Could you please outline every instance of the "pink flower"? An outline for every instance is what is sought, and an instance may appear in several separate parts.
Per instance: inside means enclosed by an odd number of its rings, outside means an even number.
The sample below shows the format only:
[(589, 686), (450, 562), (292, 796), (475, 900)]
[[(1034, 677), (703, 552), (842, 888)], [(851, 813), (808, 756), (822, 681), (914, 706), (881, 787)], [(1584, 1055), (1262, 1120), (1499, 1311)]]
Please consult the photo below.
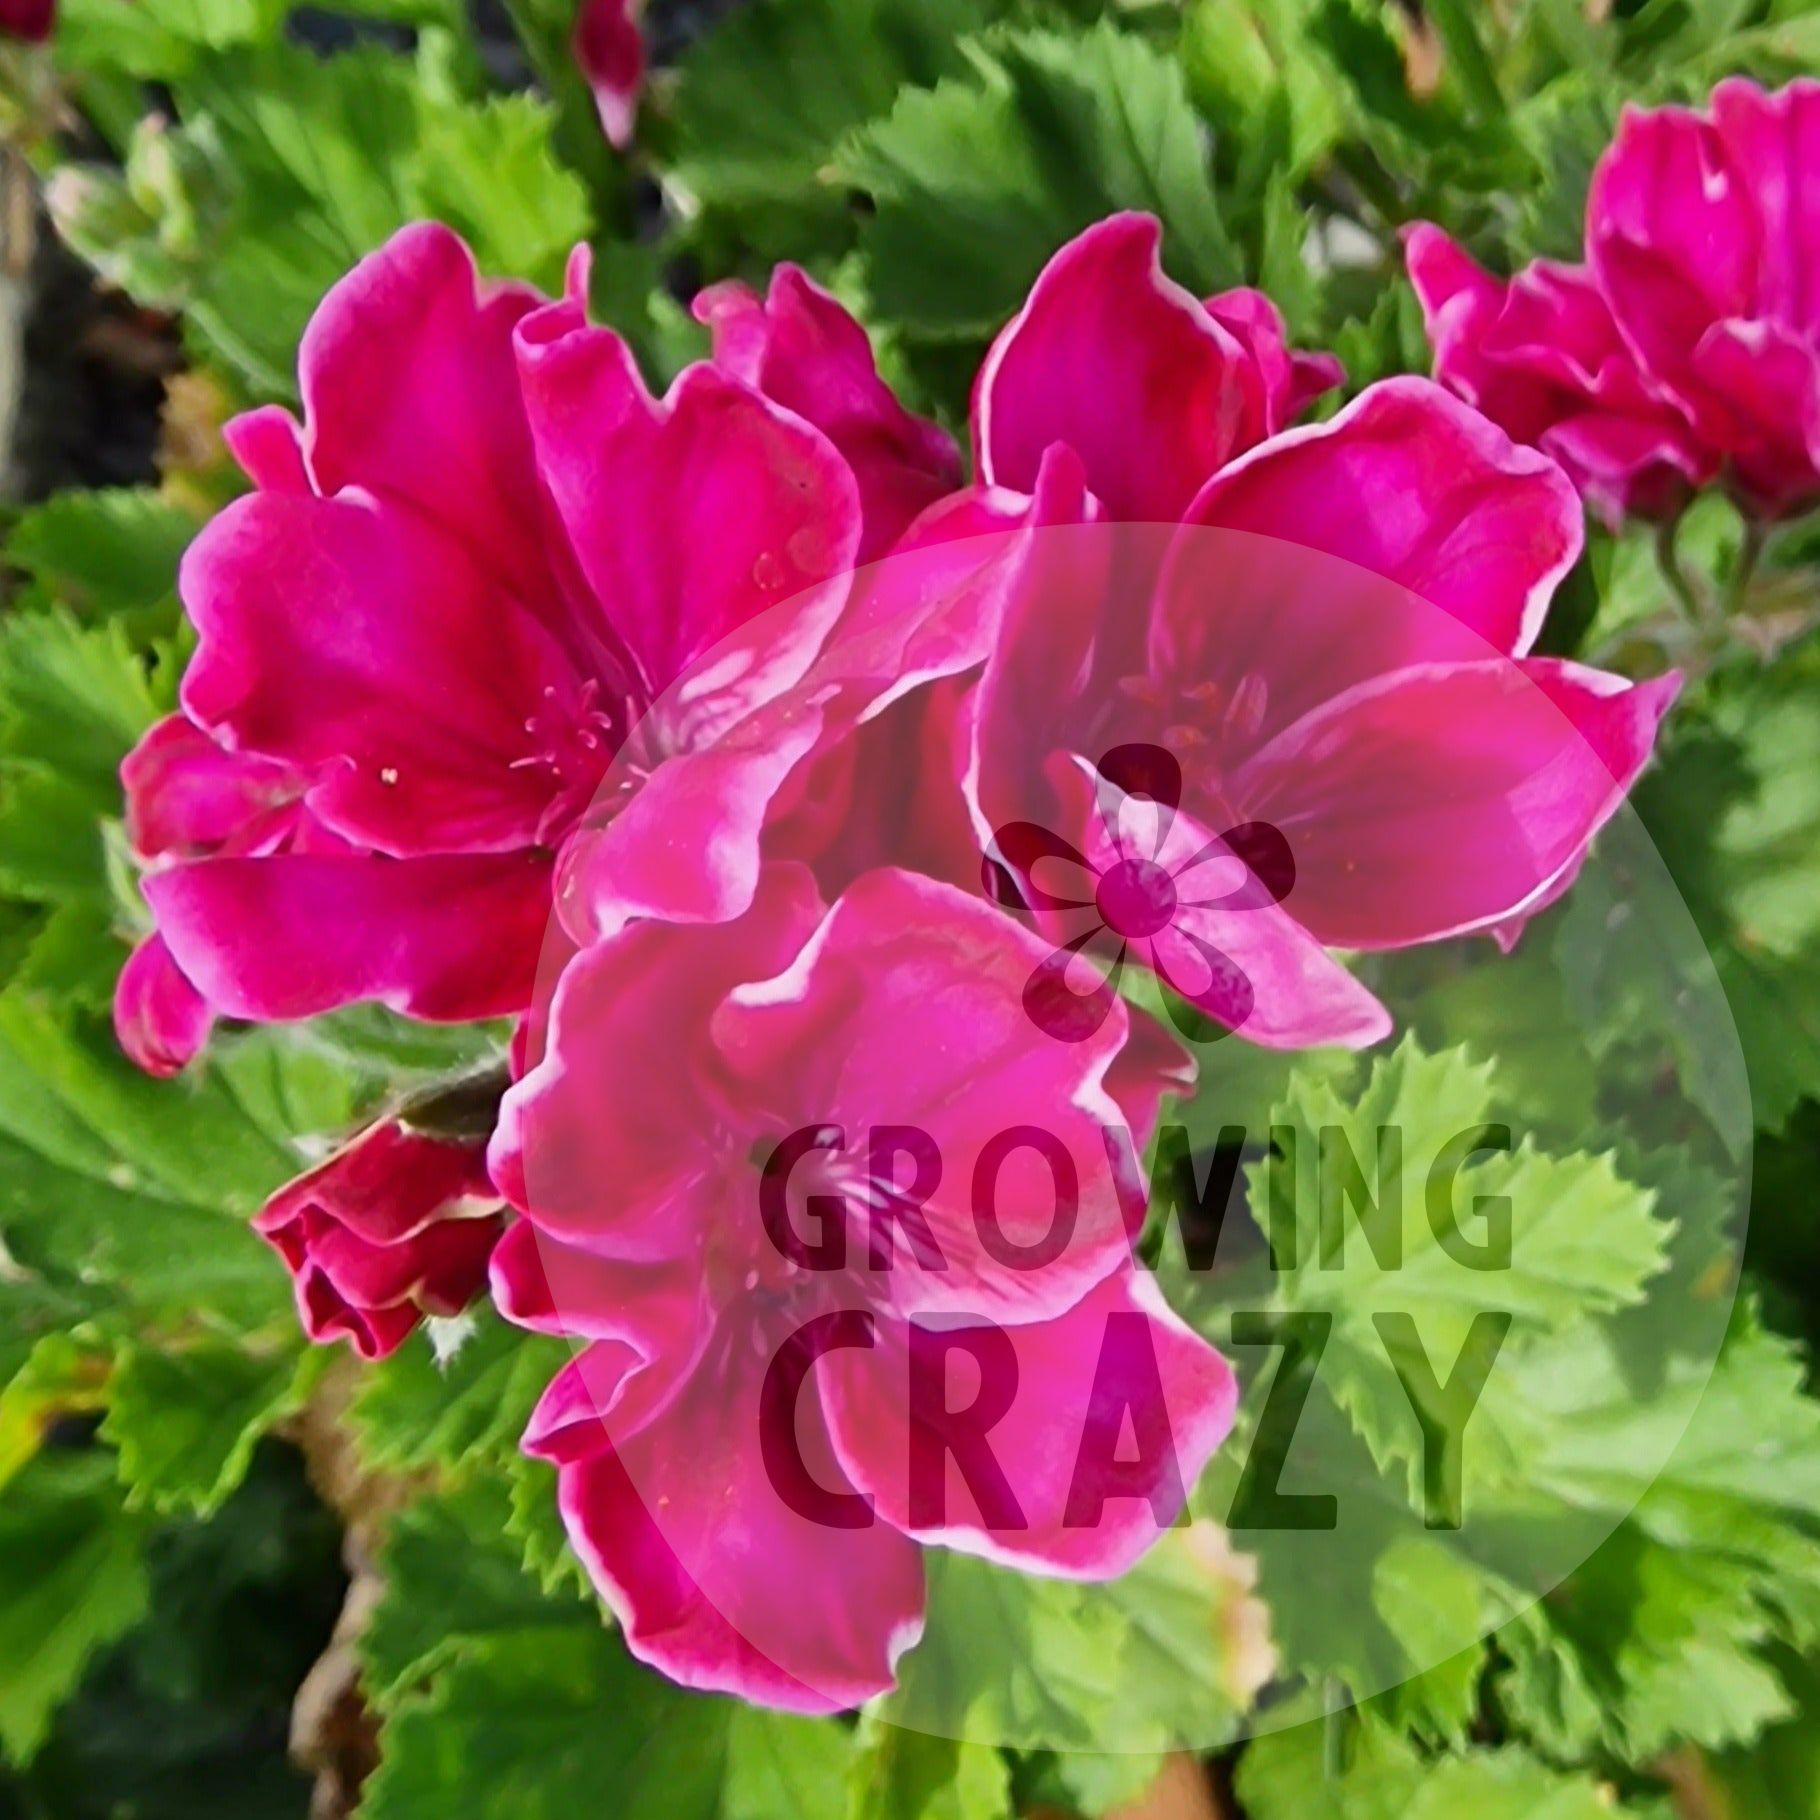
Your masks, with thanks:
[[(1130, 1259), (1126, 1211), (1143, 1200), (1123, 1099), (1144, 1119), (1162, 1083), (1154, 1044), (1129, 1060), (1123, 1007), (1080, 1045), (1053, 1045), (1025, 1020), (1019, 993), (1041, 946), (987, 903), (900, 870), (867, 874), (825, 914), (800, 868), (771, 870), (746, 916), (708, 929), (641, 925), (578, 956), (556, 987), (545, 1055), (508, 1094), (490, 1155), (496, 1181), (524, 1212), (494, 1256), (494, 1295), (510, 1319), (587, 1342), (551, 1384), (525, 1436), (526, 1449), (556, 1462), (568, 1535), (638, 1654), (681, 1682), (809, 1712), (847, 1707), (883, 1690), (923, 1620), (922, 1544), (931, 1542), (1074, 1578), (1116, 1575), (1156, 1538), (1233, 1419), (1234, 1380), (1221, 1358), (1174, 1318)], [(943, 1388), (951, 1352), (966, 1352), (975, 1395)], [(1117, 1444), (1126, 1417), (1144, 1444), (1135, 1462)]]
[(604, 136), (613, 147), (623, 150), (632, 140), (645, 72), (645, 47), (638, 17), (643, 0), (581, 0), (574, 26), (572, 52), (593, 96)]
[[(343, 851), (232, 853), (164, 867), (146, 883), (160, 932), (181, 971), (219, 1011), (257, 1019), (303, 1017), (355, 999), (375, 999), (422, 1018), (458, 1020), (515, 1012), (527, 1005), (564, 848), (563, 895), (589, 935), (641, 914), (710, 919), (743, 909), (757, 871), (756, 839), (773, 792), (824, 732), (815, 703), (790, 697), (841, 614), (861, 528), (854, 476), (826, 436), (714, 366), (690, 367), (662, 401), (648, 395), (622, 341), (586, 323), (578, 295), (552, 305), (522, 286), (481, 286), (458, 238), (427, 223), (403, 231), (332, 290), (305, 333), (300, 362), (304, 424), (270, 408), (236, 421), (230, 440), (258, 489), (214, 519), (187, 554), (181, 588), (200, 640), (181, 692), (186, 713), (224, 749), (269, 760), (303, 782), (302, 806)], [(878, 640), (866, 682), (874, 691), (893, 686), (892, 651)]]
[(1591, 275), (1585, 269), (1539, 260), (1506, 283), (1485, 272), (1438, 228), (1420, 223), (1406, 232), (1407, 263), (1435, 347), (1435, 377), (1513, 436), (1553, 456), (1603, 518), (1614, 525), (1623, 515), (1669, 518), (1718, 470), (1717, 457), (1698, 443), (1683, 413), (1648, 377), (1627, 346)]
[(1594, 174), (1587, 206), (1585, 267), (1534, 264), (1505, 285), (1483, 273), (1436, 229), (1418, 226), (1409, 238), (1410, 269), (1436, 345), (1436, 374), (1522, 440), (1535, 442), (1562, 461), (1603, 515), (1673, 516), (1690, 488), (1719, 477), (1747, 509), (1768, 519), (1788, 515), (1820, 499), (1820, 334), (1811, 305), (1816, 220), (1807, 179), (1820, 144), (1820, 83), (1800, 80), (1773, 94), (1738, 77), (1718, 84), (1706, 110), (1629, 108)]
[(214, 1024), (214, 1012), (174, 964), (161, 937), (154, 934), (143, 939), (128, 958), (116, 982), (112, 1013), (116, 1037), (129, 1059), (147, 1073), (162, 1078), (177, 1074), (203, 1049)]
[(0, 35), (30, 43), (44, 43), (51, 37), (56, 22), (57, 0), (0, 0)]
[[(974, 438), (1000, 485), (1041, 484), (1048, 524), (1008, 603), (974, 703), (968, 794), (982, 845), (1017, 821), (1050, 830), (1103, 874), (1130, 856), (1115, 836), (1122, 798), (1162, 794), (1125, 773), (1121, 753), (1161, 754), (1180, 769), (1180, 796), (1162, 848), (1143, 854), (1177, 879), (1190, 859), (1219, 858), (1218, 880), (1174, 901), (1148, 956), (1189, 1003), (1261, 1044), (1371, 1043), (1390, 1028), (1383, 1006), (1326, 950), (1395, 948), (1501, 924), (1548, 901), (1645, 763), (1677, 678), (1640, 685), (1530, 653), (1552, 591), (1580, 550), (1579, 504), (1561, 471), (1426, 380), (1374, 385), (1328, 422), (1269, 434), (1256, 367), (1228, 350), (1154, 267), (1155, 227), (1122, 217), (1091, 230), (1056, 257), (981, 371)], [(1167, 516), (1181, 524), (1143, 538), (1117, 521)], [(1044, 881), (1024, 879), (1027, 899), (1040, 903)]]
[(1043, 457), (1058, 442), (1072, 449), (1085, 468), (1087, 484), (1110, 516), (1128, 522), (1175, 522), (1214, 471), (1283, 428), (1313, 398), (1338, 383), (1342, 372), (1332, 356), (1288, 352), (1275, 306), (1255, 290), (1232, 291), (1202, 303), (1162, 274), (1159, 225), (1153, 217), (1120, 213), (1090, 228), (1058, 252), (1037, 279), (1023, 308), (994, 341), (976, 380), (972, 426), (977, 479), (984, 485), (1032, 494)]
[(1596, 169), (1587, 206), (1587, 260), (1623, 334), (1650, 376), (1682, 406), (1702, 444), (1718, 453), (1739, 496), (1769, 517), (1793, 512), (1820, 497), (1820, 326), (1812, 302), (1820, 261), (1820, 208), (1811, 178), (1820, 149), (1820, 82), (1801, 80), (1774, 94), (1738, 77), (1719, 83), (1704, 114), (1680, 108), (1626, 109), (1617, 138)]
[(500, 1200), (487, 1177), (483, 1146), (418, 1133), (393, 1118), (371, 1126), (351, 1143), (274, 1195), (253, 1224), (281, 1256), (292, 1274), (299, 1317), (313, 1341), (347, 1338), (364, 1358), (380, 1358), (395, 1350), (426, 1315), (458, 1315), (486, 1286), (488, 1259), (503, 1227)]
[[(172, 863), (225, 854), (249, 855), (341, 844), (313, 827), (301, 803), (302, 781), (281, 764), (224, 750), (182, 715), (174, 713), (151, 727), (121, 765), (127, 836), (136, 859), (151, 873)], [(203, 1048), (214, 1021), (214, 1009), (176, 965), (162, 937), (154, 932), (139, 944), (120, 975), (114, 1000), (114, 1025), (123, 1048), (136, 1064), (153, 1075), (168, 1076), (183, 1068)]]
[(794, 265), (778, 266), (763, 302), (746, 286), (732, 280), (703, 289), (694, 300), (692, 313), (712, 330), (715, 363), (822, 431), (847, 460), (859, 486), (865, 522), (859, 559), (869, 563), (897, 540), (919, 514), (960, 484), (960, 461), (951, 438), (936, 425), (907, 412), (879, 376), (866, 333), (838, 301)]

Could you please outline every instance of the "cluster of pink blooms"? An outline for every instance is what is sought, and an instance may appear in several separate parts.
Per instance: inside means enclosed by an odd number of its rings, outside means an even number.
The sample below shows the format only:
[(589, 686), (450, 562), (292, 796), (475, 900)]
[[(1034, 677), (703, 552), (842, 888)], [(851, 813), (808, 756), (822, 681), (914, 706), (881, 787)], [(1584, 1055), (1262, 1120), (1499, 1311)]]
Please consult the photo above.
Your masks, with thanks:
[(1742, 78), (1719, 83), (1706, 109), (1626, 109), (1616, 140), (1599, 161), (1587, 203), (1584, 263), (1535, 262), (1506, 282), (1490, 276), (1435, 226), (1420, 225), (1407, 235), (1408, 263), (1436, 350), (1436, 376), (1517, 438), (1554, 456), (1604, 518), (1672, 518), (1697, 488), (1721, 482), (1748, 513), (1774, 520), (1820, 501), (1820, 307), (1811, 278), (1820, 207), (1813, 176), (1820, 153), (1820, 81), (1798, 81), (1773, 94)]
[[(464, 1143), (387, 1118), (276, 1196), (259, 1225), (291, 1269), (304, 1325), (377, 1357), (487, 1288), (507, 1319), (576, 1341), (523, 1442), (556, 1465), (567, 1532), (636, 1652), (683, 1682), (818, 1711), (880, 1691), (921, 1624), (926, 1543), (1083, 1578), (1117, 1574), (1166, 1526), (1233, 1418), (1233, 1376), (1132, 1262), (1145, 1140), (1194, 1065), (1170, 1031), (1110, 990), (1075, 991), (1063, 962), (1109, 941), (1214, 1025), (1274, 1047), (1376, 1042), (1390, 1017), (1336, 954), (1513, 931), (1563, 890), (1647, 759), (1677, 680), (1638, 683), (1531, 652), (1554, 590), (1581, 550), (1582, 504), (1661, 511), (1678, 488), (1719, 477), (1776, 511), (1814, 485), (1814, 333), (1793, 274), (1809, 94), (1723, 86), (1713, 115), (1632, 115), (1595, 185), (1589, 274), (1543, 267), (1500, 286), (1427, 229), (1410, 242), (1446, 381), (1387, 379), (1318, 423), (1299, 420), (1342, 376), (1331, 358), (1292, 351), (1270, 302), (1251, 290), (1200, 300), (1164, 277), (1155, 222), (1114, 216), (1059, 250), (986, 357), (972, 399), (971, 463), (886, 388), (860, 325), (799, 270), (697, 299), (714, 351), (654, 398), (619, 337), (586, 321), (584, 261), (559, 299), (479, 280), (460, 241), (431, 224), (404, 230), (325, 298), (300, 349), (302, 418), (267, 407), (229, 427), (252, 488), (196, 540), (181, 580), (198, 641), (177, 714), (147, 735), (123, 773), (154, 928), (123, 973), (115, 1016), (128, 1051), (155, 1073), (182, 1068), (219, 1018), (289, 1021), (366, 1000), (424, 1020), (520, 1019), (511, 1083), (489, 1142)], [(921, 1401), (930, 1347), (973, 1353), (1003, 1475), (958, 1472), (933, 1503), (905, 1461), (966, 1451)], [(1112, 1445), (1123, 1421), (1173, 1437), (1135, 1466)], [(782, 1360), (793, 1443), (779, 1489), (775, 1399)], [(756, 1216), (788, 1151), (783, 1233)], [(1071, 1240), (1044, 1249), (1063, 1202)]]

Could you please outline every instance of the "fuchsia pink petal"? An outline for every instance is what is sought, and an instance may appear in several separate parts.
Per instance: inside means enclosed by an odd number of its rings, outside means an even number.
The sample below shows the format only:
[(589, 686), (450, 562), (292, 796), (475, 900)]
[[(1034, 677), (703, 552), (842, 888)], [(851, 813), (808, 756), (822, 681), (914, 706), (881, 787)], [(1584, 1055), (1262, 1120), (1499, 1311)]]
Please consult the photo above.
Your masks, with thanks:
[[(663, 698), (692, 662), (713, 651), (716, 660), (701, 685), (660, 700), (662, 715), (712, 714), (728, 720), (799, 677), (841, 606), (860, 537), (859, 501), (852, 474), (826, 437), (710, 366), (689, 367), (663, 401), (650, 397), (623, 342), (608, 331), (578, 325), (572, 306), (557, 305), (524, 323), (519, 335), (520, 369), (543, 476), (612, 635), (629, 651), (653, 702)], [(663, 730), (685, 738), (692, 729), (675, 724)], [(751, 645), (738, 639), (751, 626)]]
[(129, 1058), (146, 1073), (162, 1078), (176, 1074), (202, 1051), (215, 1019), (211, 1007), (176, 967), (162, 938), (154, 934), (137, 945), (118, 978), (113, 1001), (113, 1023), (117, 1038)]
[[(492, 1175), (525, 1216), (494, 1256), (495, 1291), (512, 1318), (591, 1339), (545, 1394), (524, 1445), (557, 1464), (566, 1529), (637, 1654), (684, 1682), (803, 1711), (831, 1711), (883, 1691), (922, 1623), (921, 1536), (1091, 1578), (1118, 1572), (1160, 1534), (1233, 1417), (1232, 1374), (1133, 1274), (1124, 1215), (1136, 1163), (1109, 1070), (1128, 1042), (1122, 1007), (1081, 1045), (1054, 1044), (1027, 1019), (1021, 990), (1043, 946), (982, 900), (900, 871), (862, 875), (825, 914), (799, 869), (768, 872), (744, 916), (703, 930), (644, 923), (575, 957), (558, 985), (543, 1057), (508, 1093), (491, 1151)], [(934, 1407), (908, 1377), (914, 1353), (992, 1314), (1028, 1385), (995, 1444), (1031, 1516), (1015, 1537), (956, 1508), (952, 1523), (922, 1515), (899, 1454)], [(1185, 1057), (1147, 1044), (1125, 1079), (1147, 1118), (1164, 1071), (1179, 1078)], [(1133, 1467), (1122, 1443), (1128, 1413), (1151, 1441), (1166, 1422), (1170, 1439)], [(764, 1183), (776, 1180), (785, 1228), (768, 1225)], [(807, 1243), (817, 1220), (823, 1251), (806, 1260), (785, 1242)]]
[(1480, 927), (1534, 905), (1617, 808), (1652, 748), (1656, 727), (1680, 685), (1677, 677), (1641, 684), (1549, 660), (1420, 666), (1351, 689), (1291, 727), (1247, 763), (1234, 791), (1285, 833), (1297, 858), (1296, 914), (1323, 943), (1352, 948), (1403, 946)]
[(531, 603), (549, 586), (542, 506), (513, 359), (512, 336), (518, 321), (545, 301), (528, 285), (483, 283), (465, 243), (445, 225), (425, 221), (402, 229), (330, 290), (305, 331), (299, 351), (299, 380), (305, 411), (304, 448), (315, 489), (326, 496), (352, 486), (410, 507), (468, 546), (475, 560)]
[(172, 713), (149, 729), (121, 764), (126, 830), (131, 848), (138, 858), (191, 857), (215, 851), (232, 842), (242, 847), (261, 845), (260, 829), (277, 834), (287, 811), (302, 792), (302, 781), (282, 762), (225, 750), (184, 715)]
[(1652, 518), (1671, 515), (1683, 505), (1691, 488), (1713, 478), (1717, 460), (1701, 450), (1682, 414), (1648, 380), (1624, 341), (1589, 272), (1539, 261), (1507, 284), (1493, 278), (1437, 228), (1419, 223), (1405, 233), (1408, 267), (1435, 346), (1435, 376), (1520, 441), (1537, 445), (1559, 460), (1589, 501), (1611, 522), (1628, 513)]
[[(882, 1124), (916, 1127), (940, 1154), (939, 1179), (930, 1189), (923, 1216), (942, 1262), (930, 1269), (917, 1254), (894, 1263), (893, 1304), (905, 1314), (1023, 1322), (1055, 1314), (1129, 1261), (1118, 1165), (1132, 1148), (1122, 1112), (1105, 1088), (1106, 1072), (1128, 1037), (1129, 1019), (1118, 1005), (1094, 1037), (1073, 1046), (1038, 1038), (1023, 1002), (1023, 988), (1046, 948), (985, 902), (890, 867), (864, 876), (843, 894), (785, 973), (729, 992), (713, 1019), (712, 1036), (728, 1073), (754, 1095), (763, 1092), (790, 1130), (826, 1122), (857, 1134)], [(1042, 1136), (1071, 1181), (1071, 1229), (1067, 1246), (1039, 1272), (999, 1268), (979, 1234), (980, 1181), (995, 1184), (988, 1198), (1007, 1246), (1040, 1247), (1054, 1220), (1053, 1162), (1027, 1149), (997, 1157), (1010, 1107), (1041, 1114)]]
[(146, 896), (177, 965), (223, 1015), (265, 1021), (302, 1018), (367, 998), (434, 1021), (461, 1021), (512, 1014), (528, 1003), (550, 911), (550, 863), (528, 852), (514, 856), (456, 855), (393, 861), (352, 855), (283, 854), (265, 858), (217, 858), (172, 866), (145, 880)]
[(1626, 107), (1616, 138), (1596, 167), (1587, 201), (1584, 268), (1535, 263), (1505, 285), (1486, 274), (1434, 227), (1419, 224), (1408, 235), (1409, 268), (1436, 348), (1436, 375), (1522, 439), (1555, 454), (1603, 516), (1673, 517), (1694, 487), (1720, 478), (1749, 512), (1774, 519), (1820, 498), (1820, 325), (1813, 302), (1816, 212), (1808, 176), (1820, 151), (1820, 82), (1799, 80), (1774, 93), (1737, 77), (1718, 84), (1706, 109)]
[(1061, 250), (1039, 276), (1024, 307), (994, 342), (976, 382), (973, 425), (976, 465), (980, 481), (1030, 492), (1048, 447), (1065, 442), (1084, 462), (1089, 486), (1114, 518), (1136, 521), (1173, 521), (1211, 472), (1265, 434), (1268, 410), (1264, 381), (1244, 345), (1195, 298), (1162, 274), (1159, 226), (1153, 217), (1124, 213), (1092, 227)]
[(351, 841), (397, 854), (511, 850), (535, 842), (549, 791), (537, 757), (536, 719), (552, 695), (576, 693), (562, 657), (545, 628), (426, 520), (359, 493), (330, 499), (259, 493), (228, 506), (197, 538), (183, 563), (182, 593), (201, 637), (181, 689), (186, 712), (230, 742), (278, 758), (316, 777), (309, 801), (315, 813)]
[[(773, 870), (747, 913), (726, 923), (685, 931), (654, 922), (636, 925), (614, 940), (586, 947), (563, 971), (553, 990), (544, 1056), (505, 1097), (490, 1154), (494, 1178), (514, 1205), (535, 1209), (538, 1226), (567, 1244), (642, 1263), (659, 1260), (676, 1241), (676, 1221), (666, 1209), (686, 1196), (698, 1205), (704, 1192), (699, 1060), (714, 1009), (738, 980), (770, 977), (798, 952), (822, 911), (812, 883), (800, 868)], [(603, 1202), (602, 1183), (618, 1185), (611, 1203)], [(601, 1119), (600, 1107), (616, 1107), (616, 1117)]]
[[(572, 1544), (621, 1623), (629, 1650), (686, 1687), (734, 1694), (774, 1707), (817, 1715), (849, 1708), (890, 1689), (899, 1656), (922, 1634), (923, 1572), (916, 1544), (882, 1521), (857, 1529), (833, 1529), (804, 1520), (780, 1506), (751, 1439), (759, 1425), (756, 1373), (736, 1378), (732, 1391), (707, 1373), (692, 1381), (660, 1427), (592, 1453), (559, 1471), (559, 1506)], [(838, 1495), (852, 1491), (835, 1463), (815, 1401), (806, 1397), (797, 1432), (803, 1463), (818, 1485)]]
[(1210, 316), (1240, 342), (1258, 370), (1264, 394), (1266, 433), (1274, 434), (1289, 426), (1311, 403), (1344, 380), (1344, 368), (1334, 355), (1291, 350), (1281, 313), (1262, 291), (1240, 286), (1209, 298), (1205, 306)]
[(501, 1231), (498, 1204), (478, 1146), (427, 1136), (388, 1118), (369, 1128), (348, 1145), (274, 1195), (254, 1223), (292, 1271), (300, 1316), (312, 1339), (347, 1337), (364, 1357), (378, 1357), (395, 1349), (425, 1314), (457, 1314), (485, 1285), (488, 1256)]
[[(1675, 683), (1643, 686), (1528, 660), (1552, 594), (1581, 551), (1581, 505), (1561, 468), (1437, 385), (1415, 378), (1378, 383), (1325, 423), (1283, 430), (1229, 455), (1150, 544), (1095, 510), (1072, 465), (1104, 506), (1110, 497), (1082, 433), (1057, 430), (1049, 397), (1002, 382), (1016, 351), (1067, 344), (1071, 371), (1098, 378), (1101, 347), (1156, 304), (1155, 235), (1129, 222), (1059, 254), (982, 377), (975, 427), (980, 450), (1046, 447), (1046, 507), (975, 694), (963, 780), (978, 840), (991, 852), (997, 831), (1021, 819), (1072, 843), (1102, 881), (1120, 862), (1095, 809), (1106, 761), (1171, 775), (1172, 856), (1254, 821), (1288, 856), (1282, 889), (1238, 904), (1172, 880), (1171, 912), (1141, 935), (1071, 928), (1037, 896), (1039, 924), (1058, 941), (1057, 978), (1087, 1008), (1085, 943), (1099, 939), (1100, 965), (1146, 965), (1207, 1016), (1268, 1045), (1370, 1044), (1389, 1032), (1385, 1009), (1326, 948), (1409, 945), (1527, 915), (1562, 887), (1644, 763)], [(1581, 384), (1615, 424), (1669, 420), (1585, 279), (1555, 268), (1501, 288), (1444, 241), (1418, 235), (1411, 252), (1473, 317), (1448, 327), (1476, 357), (1503, 348), (1538, 391)], [(1286, 384), (1280, 324), (1252, 295), (1215, 299), (1266, 394)], [(1544, 413), (1523, 428), (1580, 435), (1588, 463), (1620, 459), (1592, 440), (1592, 419), (1557, 424)], [(1067, 393), (1065, 409), (1085, 410), (1092, 386)]]
[(696, 295), (692, 312), (712, 330), (715, 363), (820, 430), (849, 463), (860, 491), (866, 529), (857, 560), (868, 562), (883, 554), (920, 512), (960, 485), (960, 461), (951, 438), (937, 426), (906, 411), (879, 376), (866, 332), (835, 298), (794, 265), (778, 266), (763, 300), (735, 280), (712, 286)]
[(1582, 537), (1579, 504), (1555, 464), (1514, 444), (1492, 424), (1426, 380), (1390, 379), (1370, 387), (1332, 420), (1278, 436), (1212, 479), (1186, 513), (1188, 523), (1243, 531), (1339, 556), (1420, 596), (1478, 634), (1493, 649), (1520, 655), (1532, 645), (1553, 591), (1579, 553)]
[(593, 96), (604, 136), (613, 147), (624, 150), (632, 141), (645, 72), (645, 48), (638, 17), (642, 0), (583, 0), (576, 15), (572, 51)]
[(1128, 1569), (1180, 1515), (1188, 1491), (1231, 1428), (1238, 1386), (1229, 1365), (1170, 1312), (1148, 1274), (1124, 1271), (1093, 1287), (1080, 1301), (1044, 1322), (994, 1331), (985, 1367), (974, 1366), (1005, 1411), (989, 1433), (1005, 1472), (1001, 1488), (971, 1482), (947, 1451), (936, 1497), (910, 1483), (916, 1446), (940, 1441), (943, 1425), (914, 1410), (908, 1392), (914, 1366), (908, 1329), (884, 1329), (874, 1350), (844, 1349), (829, 1356), (827, 1403), (835, 1453), (847, 1477), (872, 1497), (880, 1516), (913, 1537), (1033, 1571), (1091, 1580), (1112, 1578)]

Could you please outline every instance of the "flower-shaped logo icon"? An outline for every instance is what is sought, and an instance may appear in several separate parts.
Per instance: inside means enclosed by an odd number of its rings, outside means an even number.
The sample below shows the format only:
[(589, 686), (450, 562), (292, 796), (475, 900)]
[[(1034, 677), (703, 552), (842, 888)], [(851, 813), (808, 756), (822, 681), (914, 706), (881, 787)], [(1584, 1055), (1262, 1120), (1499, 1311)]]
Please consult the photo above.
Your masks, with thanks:
[(1057, 1041), (1079, 1042), (1094, 1034), (1109, 1013), (1128, 957), (1134, 956), (1169, 989), (1163, 996), (1170, 1017), (1184, 1037), (1212, 1042), (1244, 1026), (1254, 1004), (1253, 986), (1243, 968), (1207, 932), (1223, 916), (1280, 904), (1294, 886), (1295, 866), (1286, 838), (1270, 823), (1246, 820), (1212, 836), (1181, 812), (1182, 772), (1175, 755), (1161, 746), (1129, 743), (1107, 751), (1091, 774), (1093, 804), (1080, 845), (1057, 830), (1027, 821), (1012, 821), (996, 829), (984, 866), (987, 890), (1012, 907), (1030, 912), (1056, 945), (1027, 981), (1022, 1003), (1033, 1024)]

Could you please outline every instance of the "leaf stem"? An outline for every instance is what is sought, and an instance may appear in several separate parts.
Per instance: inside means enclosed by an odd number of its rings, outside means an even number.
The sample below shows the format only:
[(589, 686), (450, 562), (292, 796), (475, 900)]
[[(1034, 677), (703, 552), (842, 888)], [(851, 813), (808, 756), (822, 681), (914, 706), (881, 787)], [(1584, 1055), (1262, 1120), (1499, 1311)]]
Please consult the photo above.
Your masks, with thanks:
[(1677, 543), (1681, 520), (1678, 516), (1661, 523), (1657, 528), (1654, 547), (1658, 569), (1667, 583), (1686, 619), (1695, 624), (1701, 623), (1706, 616), (1698, 593), (1680, 560)]
[(1767, 531), (1763, 521), (1748, 517), (1744, 523), (1744, 532), (1737, 559), (1735, 571), (1726, 594), (1723, 612), (1728, 619), (1739, 611), (1761, 560), (1767, 537)]

